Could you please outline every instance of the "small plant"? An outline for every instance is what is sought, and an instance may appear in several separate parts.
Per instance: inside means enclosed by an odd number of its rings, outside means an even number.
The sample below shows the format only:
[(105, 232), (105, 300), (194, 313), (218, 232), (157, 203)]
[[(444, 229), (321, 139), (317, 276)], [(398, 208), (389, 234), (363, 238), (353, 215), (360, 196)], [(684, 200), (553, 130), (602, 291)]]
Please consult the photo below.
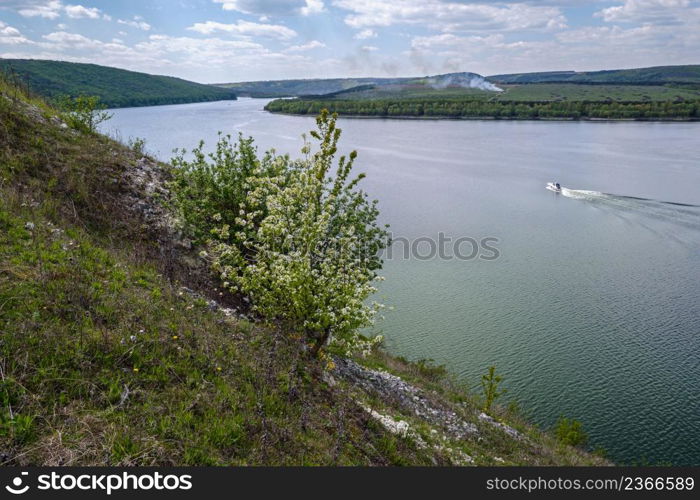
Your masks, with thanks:
[(569, 419), (562, 416), (558, 420), (555, 429), (555, 434), (559, 442), (566, 445), (575, 446), (580, 446), (585, 445), (588, 441), (588, 435), (583, 429), (583, 425), (580, 421), (573, 419)]
[(21, 444), (27, 443), (33, 440), (34, 436), (34, 417), (27, 415), (15, 415), (10, 421), (13, 437), (16, 443)]
[(99, 124), (111, 119), (112, 114), (106, 111), (106, 106), (100, 103), (100, 98), (97, 96), (81, 96), (75, 97), (63, 96), (57, 99), (57, 108), (62, 111), (64, 119), (70, 127), (85, 133), (95, 133)]
[(487, 374), (482, 376), (481, 383), (484, 399), (484, 403), (483, 410), (485, 413), (489, 413), (494, 402), (507, 391), (504, 389), (499, 390), (499, 386), (503, 380), (503, 378), (495, 373), (497, 367), (493, 366), (489, 366)]
[(145, 149), (146, 139), (139, 137), (129, 138), (128, 147), (141, 156), (145, 156)]

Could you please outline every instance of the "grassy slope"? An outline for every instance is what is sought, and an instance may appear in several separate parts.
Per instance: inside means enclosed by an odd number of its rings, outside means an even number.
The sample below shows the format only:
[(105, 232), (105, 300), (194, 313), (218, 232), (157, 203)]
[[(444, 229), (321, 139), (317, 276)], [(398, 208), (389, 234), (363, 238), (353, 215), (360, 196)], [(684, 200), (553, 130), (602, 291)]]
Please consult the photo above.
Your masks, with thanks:
[[(102, 136), (82, 135), (62, 127), (52, 108), (0, 80), (0, 464), (37, 464), (295, 464), (450, 464), (456, 448), (472, 455), (477, 463), (562, 464), (605, 463), (598, 458), (564, 445), (500, 409), (497, 413), (530, 437), (527, 444), (509, 438), (499, 431), (485, 427), (478, 438), (440, 443), (440, 447), (421, 448), (413, 439), (391, 434), (357, 404), (357, 400), (410, 423), (429, 443), (434, 429), (387, 401), (376, 401), (343, 383), (324, 383), (323, 366), (303, 354), (298, 340), (280, 334), (274, 327), (221, 314), (179, 288), (183, 279), (191, 287), (191, 270), (170, 263), (159, 235), (125, 202), (135, 189), (124, 181), (142, 159), (138, 154)], [(364, 363), (399, 373), (465, 418), (474, 420), (476, 400), (439, 373), (378, 353)]]
[(620, 70), (613, 70), (582, 72), (553, 72), (531, 73), (505, 74), (489, 76), (488, 80), (505, 83), (537, 83), (554, 82), (587, 83), (643, 83), (647, 84), (654, 83), (660, 84), (672, 82), (689, 82), (700, 83), (700, 65), (681, 65), (679, 66), (665, 66)]
[(17, 74), (35, 92), (50, 98), (65, 95), (98, 95), (102, 102), (111, 107), (139, 106), (235, 99), (234, 93), (230, 90), (196, 83), (172, 77), (152, 75), (96, 65), (43, 60), (0, 59), (0, 71)]

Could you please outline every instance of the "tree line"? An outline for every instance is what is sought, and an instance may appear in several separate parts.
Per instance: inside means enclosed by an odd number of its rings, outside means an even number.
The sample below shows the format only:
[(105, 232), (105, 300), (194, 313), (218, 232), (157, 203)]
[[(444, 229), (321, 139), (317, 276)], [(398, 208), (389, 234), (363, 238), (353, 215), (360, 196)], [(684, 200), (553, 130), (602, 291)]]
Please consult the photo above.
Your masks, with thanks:
[(266, 111), (296, 114), (317, 114), (323, 109), (343, 115), (387, 117), (434, 117), (457, 118), (537, 119), (599, 119), (696, 120), (700, 119), (700, 100), (651, 101), (647, 102), (603, 101), (504, 101), (469, 99), (420, 99), (394, 100), (390, 99), (360, 100), (285, 99), (272, 101), (265, 106)]

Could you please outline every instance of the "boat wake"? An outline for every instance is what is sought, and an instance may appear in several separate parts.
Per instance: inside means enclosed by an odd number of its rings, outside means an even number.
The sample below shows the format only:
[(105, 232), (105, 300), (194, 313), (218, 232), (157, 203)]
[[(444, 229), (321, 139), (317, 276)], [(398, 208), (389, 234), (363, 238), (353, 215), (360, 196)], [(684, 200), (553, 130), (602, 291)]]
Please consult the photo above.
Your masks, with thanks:
[(700, 205), (665, 201), (586, 190), (579, 190), (562, 187), (560, 192), (562, 196), (587, 202), (599, 208), (613, 210), (621, 214), (636, 215), (682, 226), (700, 231)]

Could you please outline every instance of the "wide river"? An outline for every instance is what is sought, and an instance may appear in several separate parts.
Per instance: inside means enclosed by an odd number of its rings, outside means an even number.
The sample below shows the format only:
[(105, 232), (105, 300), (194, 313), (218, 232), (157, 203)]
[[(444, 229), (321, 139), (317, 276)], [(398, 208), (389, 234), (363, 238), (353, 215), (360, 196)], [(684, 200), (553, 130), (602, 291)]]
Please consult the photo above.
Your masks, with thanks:
[[(506, 399), (517, 400), (532, 420), (547, 429), (563, 414), (582, 421), (593, 446), (604, 446), (612, 459), (624, 463), (700, 464), (700, 123), (482, 121), (341, 119), (343, 151), (358, 149), (357, 171), (367, 172), (364, 188), (380, 202), (381, 213), (397, 241), (386, 264), (379, 299), (391, 308), (377, 326), (391, 351), (413, 359), (430, 358), (448, 367), (474, 389), (490, 364), (505, 376)], [(166, 161), (174, 148), (193, 148), (201, 138), (212, 146), (219, 131), (253, 136), (260, 148), (298, 155), (302, 133), (315, 127), (313, 118), (275, 115), (262, 111), (266, 100), (242, 99), (236, 101), (113, 110), (115, 116), (102, 128), (122, 138), (145, 137), (147, 150)], [(473, 258), (471, 241), (494, 237)], [(561, 194), (544, 189), (554, 179), (565, 187)], [(440, 232), (452, 242), (438, 244)]]

